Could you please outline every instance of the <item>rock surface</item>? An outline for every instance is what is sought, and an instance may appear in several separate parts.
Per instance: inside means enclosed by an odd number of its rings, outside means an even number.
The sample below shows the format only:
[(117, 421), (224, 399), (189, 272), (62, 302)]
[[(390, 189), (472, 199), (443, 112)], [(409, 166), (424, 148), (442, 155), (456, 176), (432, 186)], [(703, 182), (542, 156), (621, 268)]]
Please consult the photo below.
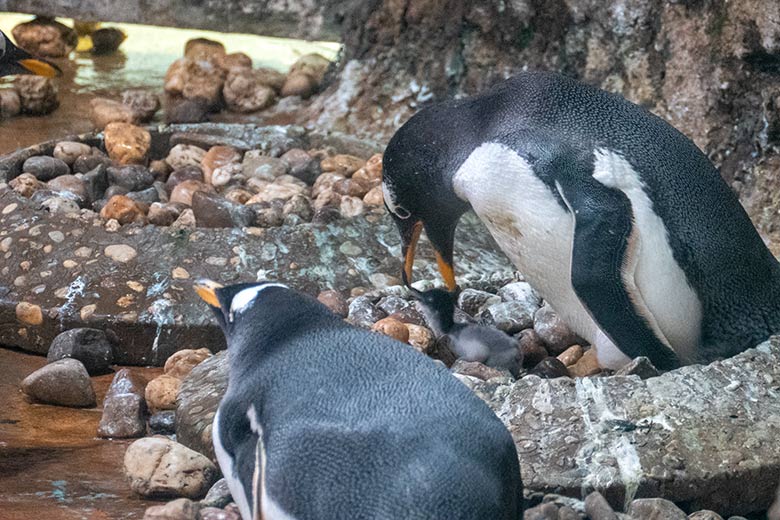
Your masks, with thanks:
[(26, 377), (22, 382), (22, 391), (36, 400), (44, 403), (64, 406), (79, 407), (91, 407), (96, 405), (96, 396), (87, 372), (82, 363), (75, 359), (67, 358), (50, 363)]
[(113, 360), (113, 346), (103, 331), (98, 329), (84, 328), (77, 328), (59, 334), (52, 343), (47, 354), (47, 358), (50, 363), (65, 358), (72, 358), (81, 362), (91, 376), (108, 373)]
[(128, 369), (121, 369), (116, 374), (107, 392), (103, 405), (103, 411), (98, 428), (98, 436), (106, 438), (130, 438), (143, 436), (146, 431), (146, 424), (147, 408), (144, 398), (145, 380)]
[(184, 497), (194, 499), (202, 498), (216, 479), (218, 472), (216, 466), (204, 456), (178, 443), (162, 437), (147, 437), (136, 441), (128, 447), (124, 459), (124, 470), (133, 491), (145, 497)]

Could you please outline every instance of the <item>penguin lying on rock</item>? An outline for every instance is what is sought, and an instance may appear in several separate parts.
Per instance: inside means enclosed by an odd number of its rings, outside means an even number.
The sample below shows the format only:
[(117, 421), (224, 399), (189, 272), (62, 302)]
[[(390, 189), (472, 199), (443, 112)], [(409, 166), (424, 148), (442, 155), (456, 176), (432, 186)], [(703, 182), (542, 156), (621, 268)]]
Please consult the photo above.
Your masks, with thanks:
[(494, 368), (506, 370), (516, 377), (519, 371), (522, 360), (518, 344), (512, 337), (494, 328), (474, 324), (458, 323), (454, 322), (455, 304), (457, 293), (439, 289), (433, 289), (426, 291), (422, 291), (409, 287), (411, 293), (420, 303), (428, 323), (438, 337), (447, 336), (450, 341), (450, 348), (457, 357), (469, 361), (476, 361)]
[(243, 519), (469, 519), (522, 519), (523, 498), (518, 459), (511, 435), (486, 404), (441, 367), (409, 346), (379, 334), (351, 326), (315, 300), (276, 283), (241, 284), (225, 287), (205, 279), (195, 283), (196, 292), (211, 306), (227, 338), (230, 369), (228, 389), (214, 418), (212, 433), (216, 456)]
[(61, 75), (60, 69), (55, 65), (47, 61), (34, 57), (27, 52), (18, 47), (0, 30), (0, 76), (23, 74), (32, 74), (50, 77)]
[(734, 355), (780, 331), (780, 265), (766, 247), (736, 197), (707, 157), (687, 138), (663, 120), (622, 97), (553, 73), (523, 73), (478, 96), (438, 104), (421, 110), (399, 129), (386, 148), (383, 161), (383, 191), (386, 205), (402, 235), (403, 277), (408, 286), (411, 281), (416, 242), (423, 228), (434, 247), (441, 272), (449, 288), (454, 290), (453, 251), (454, 232), (461, 214), (473, 208), (507, 256), (576, 333), (594, 345), (601, 366), (616, 369), (633, 357), (647, 356), (659, 370)]

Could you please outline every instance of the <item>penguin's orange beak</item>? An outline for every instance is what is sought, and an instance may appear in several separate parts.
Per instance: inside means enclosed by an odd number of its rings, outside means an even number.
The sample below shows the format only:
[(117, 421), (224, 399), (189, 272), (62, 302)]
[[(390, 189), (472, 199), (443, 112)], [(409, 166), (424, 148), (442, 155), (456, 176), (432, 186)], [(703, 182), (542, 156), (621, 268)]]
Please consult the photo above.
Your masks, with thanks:
[[(404, 283), (407, 287), (411, 285), (413, 273), (413, 268), (417, 244), (424, 226), (423, 222), (419, 220), (415, 221), (403, 220), (397, 219), (396, 222), (400, 231), (402, 240), (402, 251), (403, 261), (402, 278)], [(437, 240), (431, 240), (435, 250), (435, 254), (439, 270), (449, 290), (454, 291), (457, 286), (455, 280), (452, 258), (452, 246), (440, 248)], [(431, 238), (430, 232), (427, 237)]]
[(29, 58), (20, 60), (17, 63), (28, 72), (37, 75), (47, 77), (53, 77), (61, 75), (61, 70), (55, 65), (46, 61), (34, 58)]
[(223, 285), (208, 279), (198, 279), (193, 285), (195, 291), (201, 299), (211, 306), (217, 308), (221, 307), (219, 300), (216, 294), (216, 290), (223, 288)]

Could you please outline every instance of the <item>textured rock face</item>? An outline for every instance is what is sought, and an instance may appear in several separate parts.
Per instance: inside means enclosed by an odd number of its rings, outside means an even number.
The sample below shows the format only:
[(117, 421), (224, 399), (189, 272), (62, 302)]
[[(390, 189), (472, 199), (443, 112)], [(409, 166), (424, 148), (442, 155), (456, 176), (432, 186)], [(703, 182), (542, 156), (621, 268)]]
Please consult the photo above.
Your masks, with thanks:
[(415, 2), (380, 0), (358, 4), (344, 20), (344, 50), (337, 79), (314, 101), (308, 115), (325, 127), (384, 140), (419, 108), (433, 101), (482, 91), (500, 80), (525, 69), (560, 71), (624, 96), (666, 119), (690, 138), (721, 168), (722, 175), (740, 195), (753, 219), (763, 232), (780, 235), (776, 216), (780, 205), (778, 176), (780, 137), (780, 87), (777, 82), (780, 23), (780, 3), (755, 0), (736, 2), (721, 0), (667, 2), (662, 0), (616, 0), (608, 2), (557, 0), (547, 2), (490, 0), (482, 2), (459, 0), (430, 0)]

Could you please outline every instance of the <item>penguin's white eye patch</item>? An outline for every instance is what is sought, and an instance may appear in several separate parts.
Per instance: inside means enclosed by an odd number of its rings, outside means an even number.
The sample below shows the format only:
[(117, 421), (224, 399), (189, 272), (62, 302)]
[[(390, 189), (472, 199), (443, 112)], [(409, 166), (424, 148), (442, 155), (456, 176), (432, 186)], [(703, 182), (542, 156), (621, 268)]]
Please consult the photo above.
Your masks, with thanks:
[(267, 288), (274, 287), (287, 288), (285, 285), (273, 283), (266, 284), (255, 286), (245, 289), (237, 293), (232, 299), (229, 314), (229, 321), (233, 321), (235, 315), (244, 311), (252, 305), (261, 291)]
[(382, 188), (384, 201), (388, 209), (397, 217), (404, 220), (409, 218), (411, 214), (408, 210), (396, 202), (396, 196), (387, 182), (382, 182)]

